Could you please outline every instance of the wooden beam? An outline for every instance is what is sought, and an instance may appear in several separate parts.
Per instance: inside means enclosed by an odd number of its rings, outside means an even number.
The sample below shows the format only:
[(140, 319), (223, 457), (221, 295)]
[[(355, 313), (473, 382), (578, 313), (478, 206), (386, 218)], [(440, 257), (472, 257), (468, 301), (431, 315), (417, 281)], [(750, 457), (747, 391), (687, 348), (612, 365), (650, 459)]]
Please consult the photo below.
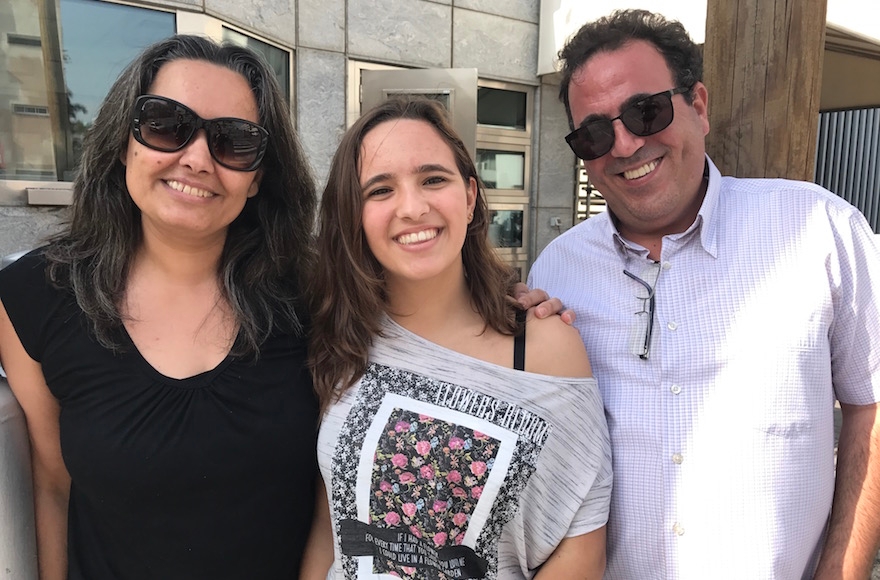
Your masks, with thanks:
[(827, 0), (708, 0), (704, 60), (704, 77), (709, 93), (709, 115), (711, 130), (707, 140), (707, 151), (723, 174), (745, 177), (783, 177), (812, 181), (814, 171), (824, 45)]

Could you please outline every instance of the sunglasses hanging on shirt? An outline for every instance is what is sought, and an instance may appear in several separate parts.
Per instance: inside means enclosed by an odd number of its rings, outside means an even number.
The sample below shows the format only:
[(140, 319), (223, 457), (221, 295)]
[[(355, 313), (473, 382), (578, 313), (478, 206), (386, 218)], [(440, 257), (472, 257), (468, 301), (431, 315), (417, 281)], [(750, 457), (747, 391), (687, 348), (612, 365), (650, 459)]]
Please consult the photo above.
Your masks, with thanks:
[(629, 132), (642, 137), (655, 134), (667, 128), (674, 118), (674, 110), (672, 99), (674, 95), (686, 93), (692, 89), (688, 87), (679, 87), (651, 95), (635, 102), (622, 111), (620, 115), (612, 119), (601, 118), (588, 121), (565, 137), (572, 151), (580, 158), (586, 161), (594, 160), (608, 153), (614, 145), (615, 136), (613, 122), (619, 119)]
[(152, 95), (142, 95), (136, 100), (131, 123), (132, 133), (136, 141), (149, 148), (163, 152), (176, 152), (187, 146), (200, 128), (206, 130), (208, 149), (213, 159), (222, 166), (237, 171), (253, 171), (259, 167), (268, 143), (268, 132), (262, 127), (250, 121), (234, 118), (203, 119), (188, 107), (169, 98)]

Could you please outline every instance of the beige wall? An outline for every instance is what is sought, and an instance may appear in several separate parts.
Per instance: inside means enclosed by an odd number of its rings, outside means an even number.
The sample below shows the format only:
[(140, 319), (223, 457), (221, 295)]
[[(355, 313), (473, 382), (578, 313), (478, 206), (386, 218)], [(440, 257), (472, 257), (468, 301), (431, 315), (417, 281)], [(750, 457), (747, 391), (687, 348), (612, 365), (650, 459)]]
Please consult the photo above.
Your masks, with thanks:
[(822, 86), (820, 104), (820, 109), (824, 111), (846, 108), (863, 108), (880, 106), (880, 58), (872, 58), (865, 56), (858, 56), (826, 49), (824, 59)]

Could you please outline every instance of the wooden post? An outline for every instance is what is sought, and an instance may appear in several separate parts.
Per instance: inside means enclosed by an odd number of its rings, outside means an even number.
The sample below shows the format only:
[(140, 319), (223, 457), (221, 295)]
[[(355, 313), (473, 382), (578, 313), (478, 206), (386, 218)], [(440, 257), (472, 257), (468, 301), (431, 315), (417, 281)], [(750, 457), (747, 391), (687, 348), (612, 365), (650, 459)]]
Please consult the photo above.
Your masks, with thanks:
[(813, 181), (824, 46), (827, 0), (708, 0), (704, 58), (704, 81), (708, 88), (710, 129), (706, 150), (723, 174), (745, 177), (782, 177)]

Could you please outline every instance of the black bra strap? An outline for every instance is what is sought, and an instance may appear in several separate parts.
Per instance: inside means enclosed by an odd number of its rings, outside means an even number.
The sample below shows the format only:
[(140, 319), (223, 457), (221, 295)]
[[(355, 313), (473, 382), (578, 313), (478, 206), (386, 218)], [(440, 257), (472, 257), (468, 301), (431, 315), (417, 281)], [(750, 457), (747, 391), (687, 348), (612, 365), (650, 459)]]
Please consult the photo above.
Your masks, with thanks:
[(516, 314), (516, 319), (520, 331), (514, 336), (514, 363), (513, 368), (520, 371), (524, 370), (525, 346), (525, 333), (526, 327), (525, 322), (527, 313), (525, 310), (517, 309)]

